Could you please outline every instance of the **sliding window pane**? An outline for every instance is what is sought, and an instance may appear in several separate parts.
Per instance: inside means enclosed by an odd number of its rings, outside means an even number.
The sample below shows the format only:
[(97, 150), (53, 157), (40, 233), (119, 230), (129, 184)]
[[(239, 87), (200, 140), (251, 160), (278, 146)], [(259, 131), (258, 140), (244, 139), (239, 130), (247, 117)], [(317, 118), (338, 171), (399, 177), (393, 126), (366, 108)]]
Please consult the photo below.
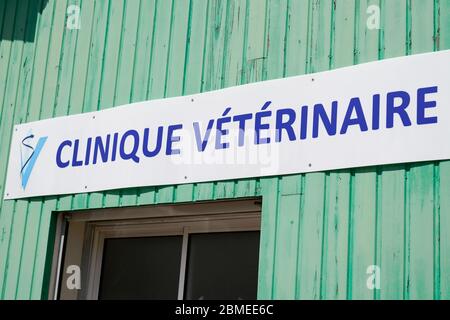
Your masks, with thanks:
[(178, 292), (182, 242), (182, 236), (164, 236), (160, 237), (128, 238), (105, 239), (99, 295), (99, 299), (177, 299)]
[(190, 235), (189, 240), (189, 247), (187, 264), (186, 279), (185, 299), (195, 300), (200, 299), (256, 299), (257, 295), (257, 282), (258, 266), (259, 244), (259, 231), (251, 232), (237, 232), (194, 234)]

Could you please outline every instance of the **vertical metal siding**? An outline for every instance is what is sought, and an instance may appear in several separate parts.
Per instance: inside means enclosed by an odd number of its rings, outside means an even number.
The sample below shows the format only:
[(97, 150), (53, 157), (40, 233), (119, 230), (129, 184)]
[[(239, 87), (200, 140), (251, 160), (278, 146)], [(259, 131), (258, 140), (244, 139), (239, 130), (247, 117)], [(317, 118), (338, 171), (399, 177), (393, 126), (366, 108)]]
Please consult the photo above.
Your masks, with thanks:
[[(13, 124), (64, 115), (103, 109), (130, 102), (201, 92), (251, 82), (325, 70), (391, 57), (450, 48), (450, 0), (162, 0), (38, 0), (0, 0), (0, 192), (3, 196), (8, 151)], [(47, 246), (52, 243), (50, 219), (52, 211), (208, 200), (263, 195), (263, 211), (258, 298), (321, 299), (369, 299), (450, 298), (450, 161), (388, 166), (267, 178), (121, 190), (68, 196), (0, 202), (0, 299), (45, 299), (48, 258)], [(71, 4), (80, 4), (82, 16), (81, 31), (65, 29), (66, 8)], [(381, 5), (382, 30), (372, 32), (366, 28), (366, 9), (371, 4)], [(381, 266), (381, 290), (368, 291), (366, 269), (373, 264)]]

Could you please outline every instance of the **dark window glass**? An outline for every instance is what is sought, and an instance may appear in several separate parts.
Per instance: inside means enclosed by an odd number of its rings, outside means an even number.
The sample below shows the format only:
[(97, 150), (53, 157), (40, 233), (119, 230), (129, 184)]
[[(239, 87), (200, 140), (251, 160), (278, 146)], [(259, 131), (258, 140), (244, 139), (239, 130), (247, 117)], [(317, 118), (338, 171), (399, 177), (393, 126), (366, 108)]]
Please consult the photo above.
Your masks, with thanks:
[(165, 236), (161, 237), (127, 238), (105, 239), (100, 286), (99, 291), (99, 299), (177, 299), (181, 256), (182, 240), (182, 236)]
[(259, 232), (228, 232), (224, 233), (192, 234), (189, 238), (189, 247), (187, 265), (185, 293), (185, 299), (256, 299), (257, 291), (258, 258), (259, 252)]

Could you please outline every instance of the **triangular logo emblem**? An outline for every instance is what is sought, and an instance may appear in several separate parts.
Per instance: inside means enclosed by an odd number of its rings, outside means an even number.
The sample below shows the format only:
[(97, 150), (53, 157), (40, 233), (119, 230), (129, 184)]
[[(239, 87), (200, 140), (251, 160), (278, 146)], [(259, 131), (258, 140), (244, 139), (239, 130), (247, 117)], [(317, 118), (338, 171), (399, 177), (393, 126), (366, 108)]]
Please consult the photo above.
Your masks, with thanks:
[(36, 144), (33, 144), (35, 136), (31, 133), (22, 139), (21, 146), (21, 172), (20, 170), (22, 188), (25, 189), (29, 180), (31, 174), (36, 163), (37, 159), (40, 154), (45, 143), (48, 137), (42, 137), (38, 139)]

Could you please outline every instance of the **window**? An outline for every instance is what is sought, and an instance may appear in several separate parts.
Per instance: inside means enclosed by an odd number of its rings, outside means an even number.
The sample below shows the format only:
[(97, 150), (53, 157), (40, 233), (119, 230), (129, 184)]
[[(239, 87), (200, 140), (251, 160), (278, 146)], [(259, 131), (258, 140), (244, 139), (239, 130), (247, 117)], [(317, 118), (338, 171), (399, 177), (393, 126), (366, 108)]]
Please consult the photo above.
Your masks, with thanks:
[(156, 236), (158, 237), (122, 238), (115, 238), (105, 239), (103, 252), (102, 265), (98, 298), (101, 299), (177, 299), (182, 246), (182, 236)]
[(259, 239), (259, 232), (254, 231), (252, 232), (237, 232), (194, 234), (190, 236), (187, 265), (186, 280), (186, 286), (184, 298), (192, 300), (203, 299), (256, 299), (257, 279), (257, 270)]
[[(260, 203), (254, 200), (235, 201), (169, 206), (153, 206), (117, 209), (108, 209), (68, 213), (60, 218), (60, 240), (55, 245), (53, 284), (53, 297), (64, 299), (256, 299), (259, 249)], [(73, 265), (80, 266), (80, 290), (71, 288), (67, 283), (73, 281), (73, 274), (67, 271)]]

